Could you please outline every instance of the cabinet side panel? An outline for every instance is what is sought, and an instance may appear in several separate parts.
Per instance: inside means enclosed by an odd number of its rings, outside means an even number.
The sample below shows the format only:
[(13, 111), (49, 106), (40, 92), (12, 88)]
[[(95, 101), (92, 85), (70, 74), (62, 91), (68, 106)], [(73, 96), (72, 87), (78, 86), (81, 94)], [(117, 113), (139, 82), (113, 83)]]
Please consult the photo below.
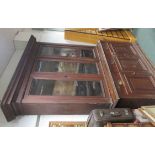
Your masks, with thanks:
[(15, 99), (16, 100), (14, 97), (16, 93), (17, 95), (18, 93), (19, 92), (17, 88), (18, 88), (21, 78), (23, 74), (24, 69), (26, 66), (26, 64), (28, 60), (31, 50), (36, 41), (36, 39), (32, 36), (31, 36), (26, 47), (24, 52), (22, 56), (20, 61), (19, 62), (14, 74), (12, 78), (4, 95), (1, 103), (1, 107), (4, 114), (7, 120), (10, 121), (15, 118), (16, 115), (18, 115), (18, 107), (16, 105)]

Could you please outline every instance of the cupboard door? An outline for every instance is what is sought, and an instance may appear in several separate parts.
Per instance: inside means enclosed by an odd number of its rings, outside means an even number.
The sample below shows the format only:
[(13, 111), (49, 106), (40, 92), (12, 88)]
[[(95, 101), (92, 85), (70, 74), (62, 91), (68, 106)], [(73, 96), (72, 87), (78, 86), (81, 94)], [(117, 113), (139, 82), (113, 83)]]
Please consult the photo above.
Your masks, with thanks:
[(1, 108), (7, 120), (10, 121), (18, 115), (33, 114), (31, 115), (40, 114), (38, 115), (47, 114), (89, 114), (92, 109), (99, 108), (109, 108), (118, 101), (118, 96), (115, 90), (115, 86), (111, 80), (110, 73), (107, 67), (108, 65), (105, 63), (106, 59), (103, 59), (101, 62), (97, 52), (94, 47), (90, 46), (71, 45), (65, 44), (54, 44), (50, 43), (36, 42), (35, 36), (34, 38), (32, 35), (27, 45), (13, 77), (5, 94), (2, 100)]
[(104, 60), (101, 62), (97, 52), (94, 47), (87, 46), (56, 44), (42, 43), (38, 43), (38, 48), (35, 55), (34, 64), (31, 71), (25, 91), (22, 95), (21, 101), (23, 114), (87, 114), (95, 108), (109, 108), (113, 106), (118, 100), (117, 92), (115, 91), (115, 87), (112, 80), (106, 80), (109, 74), (109, 70), (108, 70)]
[(123, 44), (119, 43), (118, 45), (116, 44), (109, 43), (109, 47), (111, 48), (112, 54), (113, 56), (114, 54), (114, 58), (118, 66), (120, 71), (125, 72), (133, 71), (134, 72), (149, 72), (147, 71), (147, 67), (144, 61), (143, 63), (143, 60), (141, 60), (137, 52), (132, 45), (133, 44), (126, 43), (128, 44)]
[(123, 74), (122, 72), (122, 76), (124, 77), (122, 84), (124, 81), (125, 87), (126, 85), (127, 93), (122, 95), (125, 95), (121, 97), (128, 96), (132, 96), (133, 98), (138, 97), (145, 98), (154, 97), (155, 93), (155, 81), (153, 76), (148, 74), (140, 73), (134, 73), (136, 74), (130, 73), (125, 73)]
[(109, 43), (109, 47), (111, 48), (113, 54), (114, 53), (118, 58), (119, 59), (128, 59), (126, 58), (131, 59), (137, 59), (138, 58), (137, 54), (132, 47), (131, 44), (127, 43), (121, 44), (123, 43), (116, 43), (112, 44), (114, 43)]
[[(140, 49), (136, 44), (126, 43), (119, 43), (105, 42), (101, 42), (100, 46), (102, 47), (102, 52), (105, 53), (106, 58), (115, 84), (119, 95), (120, 96), (120, 100), (117, 105), (119, 107), (125, 107), (129, 106), (131, 108), (136, 108), (142, 105), (153, 104), (155, 104), (155, 75), (152, 68), (150, 63), (146, 58), (143, 53)], [(130, 106), (129, 104), (130, 101)]]
[(131, 71), (135, 72), (142, 71), (147, 71), (146, 67), (145, 67), (140, 59), (136, 59), (138, 60), (134, 59), (134, 60), (126, 58), (127, 59), (119, 59), (118, 61), (121, 68), (121, 70), (125, 72), (126, 71)]

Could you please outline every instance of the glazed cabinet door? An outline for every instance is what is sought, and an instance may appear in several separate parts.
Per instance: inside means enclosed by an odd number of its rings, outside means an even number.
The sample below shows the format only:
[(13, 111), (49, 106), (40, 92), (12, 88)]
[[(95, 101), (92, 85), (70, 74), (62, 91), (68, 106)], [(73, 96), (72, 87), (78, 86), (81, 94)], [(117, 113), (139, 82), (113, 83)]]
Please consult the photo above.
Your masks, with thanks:
[(34, 64), (31, 71), (26, 88), (25, 93), (23, 93), (23, 96), (20, 101), (22, 104), (22, 113), (25, 114), (88, 114), (92, 109), (97, 108), (110, 108), (113, 104), (117, 102), (117, 99), (113, 99), (114, 94), (111, 98), (111, 91), (110, 93), (109, 83), (106, 79), (106, 75), (107, 69), (102, 66), (95, 48), (88, 46), (84, 46), (66, 45), (56, 44), (38, 43), (38, 47), (36, 51), (36, 55), (34, 60)]

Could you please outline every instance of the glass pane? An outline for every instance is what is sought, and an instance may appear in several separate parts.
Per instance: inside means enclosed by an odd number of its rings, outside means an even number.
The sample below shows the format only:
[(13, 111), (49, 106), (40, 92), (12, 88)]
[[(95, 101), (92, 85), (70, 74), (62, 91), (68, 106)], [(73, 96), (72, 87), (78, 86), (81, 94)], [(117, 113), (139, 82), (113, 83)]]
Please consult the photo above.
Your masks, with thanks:
[(96, 64), (89, 64), (91, 63), (86, 64), (73, 62), (67, 62), (51, 61), (42, 61), (40, 60), (36, 62), (35, 67), (35, 71), (38, 72), (63, 72), (78, 73), (95, 74), (99, 73), (98, 72), (97, 69)]
[(39, 80), (33, 79), (32, 84), (31, 82), (30, 94), (33, 95), (51, 95), (53, 90), (54, 84), (54, 82), (50, 80)]
[(103, 96), (102, 90), (101, 87), (100, 81), (65, 81), (47, 80), (37, 79), (33, 79), (32, 82), (30, 90), (30, 95), (44, 95), (61, 96)]
[(45, 47), (41, 47), (39, 54), (39, 56), (57, 56), (72, 57), (83, 57), (94, 58), (94, 55), (92, 50), (80, 50), (80, 53), (79, 50), (72, 48), (60, 48), (56, 47), (44, 46)]

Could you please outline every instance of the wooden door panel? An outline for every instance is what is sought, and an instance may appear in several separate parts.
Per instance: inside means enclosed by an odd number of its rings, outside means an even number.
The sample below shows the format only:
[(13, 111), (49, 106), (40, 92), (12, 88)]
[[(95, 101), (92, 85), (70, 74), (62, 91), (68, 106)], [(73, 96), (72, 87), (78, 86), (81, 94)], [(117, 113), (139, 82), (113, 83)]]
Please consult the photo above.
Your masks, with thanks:
[(140, 71), (147, 71), (146, 67), (145, 67), (140, 59), (136, 60), (125, 59), (121, 59), (120, 58), (119, 63), (121, 67), (122, 71), (137, 71), (135, 72)]
[(112, 49), (114, 53), (115, 54), (116, 54), (119, 59), (127, 59), (125, 58), (132, 59), (137, 59), (138, 56), (137, 56), (136, 52), (135, 52), (130, 44), (123, 44), (125, 45), (121, 44), (117, 45), (118, 44), (112, 45), (114, 44), (110, 44), (110, 46)]
[(126, 78), (131, 91), (133, 92), (130, 94), (137, 95), (135, 94), (144, 95), (155, 94), (155, 82), (153, 77), (151, 76), (136, 75), (132, 76), (127, 74), (125, 76)]
[(23, 108), (22, 114), (27, 115), (85, 115), (83, 114), (88, 115), (92, 110), (96, 109), (109, 108), (109, 104), (111, 103), (106, 102), (104, 103), (94, 103), (96, 104), (86, 103), (81, 104), (79, 103), (62, 103), (60, 104), (56, 103), (50, 104), (52, 103), (43, 103), (45, 104), (39, 103), (30, 103), (22, 104), (22, 110)]
[(152, 66), (141, 50), (138, 45), (135, 44), (125, 43), (101, 42), (102, 50), (104, 53), (106, 57), (112, 76), (119, 95), (120, 99), (117, 104), (116, 107), (124, 107), (137, 108), (143, 105), (154, 104), (155, 104), (155, 77), (154, 70)]
[(113, 53), (112, 56), (112, 60), (113, 58), (116, 62), (117, 60), (117, 65), (119, 65), (120, 69), (123, 71), (147, 71), (147, 68), (146, 67), (134, 49), (131, 45), (126, 44), (122, 44), (122, 46), (117, 46), (115, 43), (114, 47), (111, 43), (109, 47), (112, 48)]

